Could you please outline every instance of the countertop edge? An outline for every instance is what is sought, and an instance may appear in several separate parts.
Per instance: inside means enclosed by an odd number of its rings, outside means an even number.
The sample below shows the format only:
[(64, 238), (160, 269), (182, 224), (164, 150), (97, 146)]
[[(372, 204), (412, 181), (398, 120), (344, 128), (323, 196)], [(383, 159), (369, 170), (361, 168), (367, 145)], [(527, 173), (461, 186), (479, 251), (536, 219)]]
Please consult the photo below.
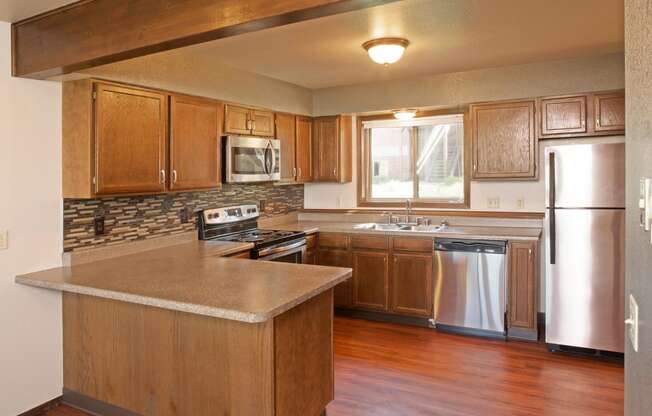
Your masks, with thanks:
[(205, 316), (248, 323), (260, 323), (265, 322), (322, 293), (334, 287), (352, 276), (352, 270), (348, 272), (283, 305), (269, 311), (261, 313), (245, 312), (202, 305), (150, 297), (66, 283), (51, 282), (32, 279), (18, 275), (14, 278), (15, 283), (33, 287), (91, 296), (137, 304)]

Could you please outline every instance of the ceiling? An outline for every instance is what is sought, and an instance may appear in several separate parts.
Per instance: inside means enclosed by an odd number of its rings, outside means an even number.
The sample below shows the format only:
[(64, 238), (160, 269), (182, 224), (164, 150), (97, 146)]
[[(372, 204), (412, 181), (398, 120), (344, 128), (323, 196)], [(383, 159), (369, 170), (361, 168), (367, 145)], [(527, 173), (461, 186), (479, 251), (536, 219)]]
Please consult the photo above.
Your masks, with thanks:
[(51, 10), (76, 1), (77, 0), (0, 0), (0, 21), (10, 22), (14, 22)]
[[(162, 53), (181, 60), (191, 60), (198, 55), (210, 54), (215, 62), (285, 81), (312, 89), (478, 69), (619, 52), (624, 49), (623, 0), (404, 0), (395, 3), (232, 37)], [(372, 63), (361, 46), (364, 41), (381, 36), (399, 36), (408, 38), (411, 43), (403, 59), (388, 68)]]

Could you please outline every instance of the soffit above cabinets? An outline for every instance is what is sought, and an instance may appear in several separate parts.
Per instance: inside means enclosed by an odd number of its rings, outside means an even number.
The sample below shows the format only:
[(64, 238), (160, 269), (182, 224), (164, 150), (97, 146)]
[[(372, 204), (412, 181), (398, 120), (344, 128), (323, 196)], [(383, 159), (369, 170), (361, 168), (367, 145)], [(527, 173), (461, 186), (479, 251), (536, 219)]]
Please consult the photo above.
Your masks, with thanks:
[(2, 0), (0, 3), (0, 21), (10, 22), (14, 22), (63, 6), (72, 3), (78, 0)]
[[(536, 1), (508, 0), (404, 0), (398, 2), (241, 35), (165, 52), (148, 58), (149, 65), (154, 61), (169, 62), (171, 58), (187, 61), (198, 61), (197, 56), (209, 56), (211, 65), (227, 65), (312, 89), (398, 79), (419, 76), (620, 52), (624, 50), (623, 0), (558, 0)], [(400, 36), (411, 40), (403, 59), (387, 68), (373, 63), (361, 46), (366, 40), (386, 36)], [(130, 61), (137, 67), (141, 58)]]

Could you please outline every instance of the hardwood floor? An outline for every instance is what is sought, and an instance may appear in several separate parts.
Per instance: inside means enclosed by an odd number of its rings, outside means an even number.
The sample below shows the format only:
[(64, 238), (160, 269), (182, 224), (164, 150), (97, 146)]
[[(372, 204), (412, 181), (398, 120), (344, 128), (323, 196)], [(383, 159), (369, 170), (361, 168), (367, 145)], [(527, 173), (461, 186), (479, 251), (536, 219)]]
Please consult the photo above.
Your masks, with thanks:
[[(335, 325), (335, 352), (336, 400), (329, 405), (328, 416), (474, 416), (557, 416), (618, 416), (623, 414), (623, 368), (620, 364), (548, 353), (543, 345), (527, 343), (494, 341), (440, 333), (428, 329), (337, 317)], [(47, 416), (86, 416), (86, 414), (61, 405)]]

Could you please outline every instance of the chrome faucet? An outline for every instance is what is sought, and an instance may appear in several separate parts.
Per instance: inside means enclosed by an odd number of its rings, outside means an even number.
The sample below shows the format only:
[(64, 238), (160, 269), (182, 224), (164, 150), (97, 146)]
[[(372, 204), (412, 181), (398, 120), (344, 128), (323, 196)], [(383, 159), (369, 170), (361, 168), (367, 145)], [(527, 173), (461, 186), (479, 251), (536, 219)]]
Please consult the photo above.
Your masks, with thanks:
[(406, 222), (410, 223), (410, 218), (412, 210), (412, 202), (410, 199), (406, 199), (406, 213), (407, 219), (406, 217)]

